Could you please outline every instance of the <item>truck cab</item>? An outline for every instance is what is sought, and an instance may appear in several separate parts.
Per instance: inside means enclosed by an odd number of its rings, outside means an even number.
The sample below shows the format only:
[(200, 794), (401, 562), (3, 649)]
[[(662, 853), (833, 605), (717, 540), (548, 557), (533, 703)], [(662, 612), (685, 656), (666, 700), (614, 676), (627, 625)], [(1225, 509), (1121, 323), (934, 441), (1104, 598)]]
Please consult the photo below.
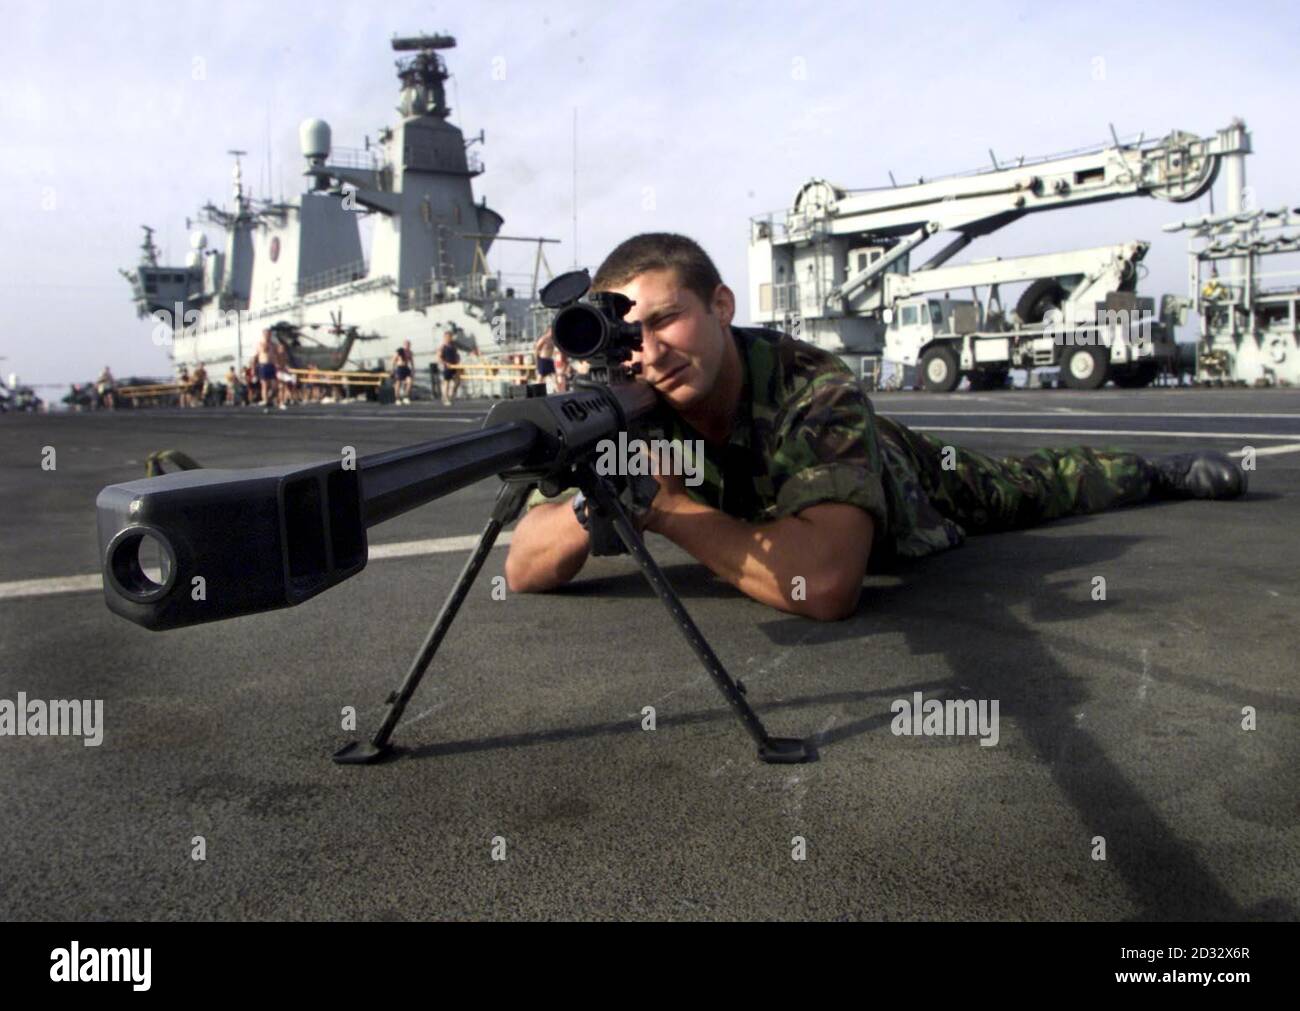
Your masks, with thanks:
[(966, 300), (918, 296), (901, 300), (890, 310), (886, 312), (886, 358), (907, 365), (916, 365), (925, 348), (937, 339), (947, 338), (954, 339), (964, 333), (978, 329), (980, 324), (980, 307), (978, 303)]
[(897, 303), (888, 313), (888, 329), (886, 335), (887, 357), (907, 364), (915, 364), (917, 352), (943, 330), (944, 316), (938, 299), (912, 298)]
[(974, 386), (993, 388), (1005, 383), (1007, 373), (1005, 364), (1010, 348), (1010, 338), (980, 334), (981, 328), (986, 322), (981, 304), (977, 301), (918, 296), (901, 300), (884, 314), (887, 323), (885, 358), (902, 366), (906, 377), (916, 368), (923, 390), (947, 392), (957, 387), (963, 374), (969, 372)]

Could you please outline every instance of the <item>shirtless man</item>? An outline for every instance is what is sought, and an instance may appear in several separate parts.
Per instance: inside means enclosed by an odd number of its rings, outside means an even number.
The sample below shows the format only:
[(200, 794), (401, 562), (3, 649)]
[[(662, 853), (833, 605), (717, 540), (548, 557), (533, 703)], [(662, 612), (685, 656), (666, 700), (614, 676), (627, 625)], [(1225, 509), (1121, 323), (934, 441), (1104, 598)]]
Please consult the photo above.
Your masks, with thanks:
[(414, 361), (410, 339), (394, 352), (391, 363), (397, 404), (410, 404), (410, 396), (413, 379)]
[(552, 331), (549, 327), (546, 332), (535, 342), (534, 349), (538, 379), (545, 383), (548, 395), (558, 391), (558, 377), (555, 358), (556, 352)]
[(272, 400), (278, 393), (277, 370), (278, 355), (277, 347), (268, 328), (263, 333), (254, 356), (253, 363), (260, 381), (261, 391), (261, 403), (265, 411), (270, 411)]

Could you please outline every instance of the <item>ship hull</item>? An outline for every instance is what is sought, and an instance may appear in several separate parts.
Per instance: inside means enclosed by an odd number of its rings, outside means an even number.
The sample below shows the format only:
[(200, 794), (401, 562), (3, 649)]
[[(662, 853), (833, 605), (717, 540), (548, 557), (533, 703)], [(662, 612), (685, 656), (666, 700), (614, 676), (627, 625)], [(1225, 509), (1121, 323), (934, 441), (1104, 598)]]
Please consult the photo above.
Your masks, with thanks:
[(286, 307), (283, 311), (240, 315), (236, 324), (231, 318), (206, 317), (199, 325), (177, 335), (155, 334), (155, 340), (171, 340), (170, 351), (174, 364), (194, 367), (201, 361), (209, 370), (238, 362), (245, 365), (255, 353), (261, 332), (277, 323), (289, 323), (327, 347), (341, 347), (344, 339), (331, 332), (337, 320), (347, 327), (356, 327), (360, 335), (351, 348), (343, 369), (387, 369), (394, 352), (409, 339), (419, 369), (436, 360), (445, 330), (457, 329), (476, 342), (481, 352), (525, 349), (532, 341), (528, 299), (502, 298), (492, 306), (497, 322), (475, 302), (460, 300), (436, 303), (420, 310), (399, 310), (390, 291), (349, 293)]

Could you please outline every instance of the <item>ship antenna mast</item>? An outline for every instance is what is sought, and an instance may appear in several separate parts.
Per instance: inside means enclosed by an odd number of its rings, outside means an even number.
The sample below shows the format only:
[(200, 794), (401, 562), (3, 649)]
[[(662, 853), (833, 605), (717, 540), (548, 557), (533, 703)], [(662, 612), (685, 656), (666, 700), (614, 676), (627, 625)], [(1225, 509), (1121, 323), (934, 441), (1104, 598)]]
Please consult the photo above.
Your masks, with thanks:
[(235, 165), (233, 171), (233, 195), (236, 205), (236, 213), (243, 209), (245, 201), (242, 183), (242, 170), (240, 160), (247, 152), (243, 150), (230, 149), (227, 153), (233, 156), (235, 160)]

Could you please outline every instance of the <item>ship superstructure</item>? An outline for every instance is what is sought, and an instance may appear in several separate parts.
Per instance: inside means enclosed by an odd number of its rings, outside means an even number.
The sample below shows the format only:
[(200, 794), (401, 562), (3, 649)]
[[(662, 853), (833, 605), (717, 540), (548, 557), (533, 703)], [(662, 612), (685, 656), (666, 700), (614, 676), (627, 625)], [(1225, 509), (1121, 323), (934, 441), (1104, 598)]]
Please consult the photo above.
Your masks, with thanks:
[[(465, 348), (510, 348), (532, 339), (546, 321), (532, 297), (544, 259), (539, 238), (537, 265), (528, 290), (512, 288), (488, 269), (486, 258), (504, 218), (473, 195), (472, 180), (483, 172), (482, 161), (461, 130), (448, 121), (445, 82), (449, 75), (440, 51), (455, 47), (455, 39), (441, 34), (392, 39), (393, 50), (407, 55), (397, 61), (400, 119), (360, 149), (334, 148), (328, 123), (308, 118), (298, 130), (308, 189), (291, 201), (254, 200), (245, 188), (236, 150), (231, 207), (207, 204), (200, 210), (185, 266), (163, 266), (147, 227), (141, 264), (125, 275), (132, 284), (140, 316), (155, 318), (155, 341), (169, 343), (176, 364), (246, 362), (264, 328), (292, 328), (332, 351), (331, 336), (349, 335), (346, 364), (360, 367), (387, 358), (408, 338), (419, 357), (431, 357), (448, 329)], [(225, 232), (224, 249), (209, 248), (205, 225)], [(364, 216), (373, 222), (368, 260), (363, 250), (360, 223)]]

